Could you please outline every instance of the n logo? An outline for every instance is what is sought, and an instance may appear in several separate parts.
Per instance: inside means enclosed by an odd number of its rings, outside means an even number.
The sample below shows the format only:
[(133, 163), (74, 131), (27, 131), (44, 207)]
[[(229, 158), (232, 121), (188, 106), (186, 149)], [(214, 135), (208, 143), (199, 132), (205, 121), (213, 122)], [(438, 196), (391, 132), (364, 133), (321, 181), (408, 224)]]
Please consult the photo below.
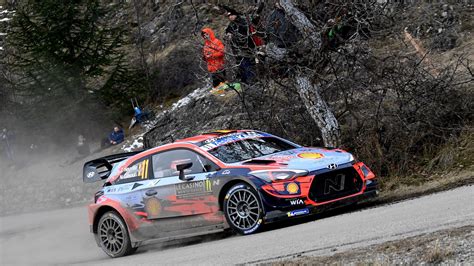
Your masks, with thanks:
[(345, 176), (344, 174), (339, 174), (334, 177), (325, 179), (324, 194), (326, 195), (330, 193), (333, 191), (338, 192), (344, 190)]

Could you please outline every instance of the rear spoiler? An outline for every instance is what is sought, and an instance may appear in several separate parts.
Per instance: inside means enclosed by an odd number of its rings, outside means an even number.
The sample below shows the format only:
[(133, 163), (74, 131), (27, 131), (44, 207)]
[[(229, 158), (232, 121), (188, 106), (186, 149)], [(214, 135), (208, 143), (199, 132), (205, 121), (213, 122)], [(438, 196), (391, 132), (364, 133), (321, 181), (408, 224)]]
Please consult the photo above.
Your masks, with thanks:
[(106, 179), (109, 177), (114, 164), (129, 158), (130, 157), (142, 152), (143, 151), (137, 151), (133, 152), (130, 152), (111, 155), (92, 160), (85, 163), (83, 169), (83, 183), (91, 183)]

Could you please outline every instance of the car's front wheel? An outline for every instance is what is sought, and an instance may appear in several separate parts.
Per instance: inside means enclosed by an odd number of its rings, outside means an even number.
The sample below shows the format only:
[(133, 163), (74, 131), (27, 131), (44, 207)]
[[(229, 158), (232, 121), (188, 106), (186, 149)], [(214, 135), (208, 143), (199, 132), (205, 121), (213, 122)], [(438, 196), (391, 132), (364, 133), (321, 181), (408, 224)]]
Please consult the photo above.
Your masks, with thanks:
[(240, 234), (250, 234), (259, 230), (262, 224), (263, 213), (259, 197), (256, 191), (249, 185), (245, 183), (238, 183), (230, 188), (224, 199), (223, 206), (225, 217), (230, 227), (236, 232)]
[(130, 239), (127, 228), (124, 222), (118, 213), (114, 211), (110, 211), (103, 214), (98, 223), (98, 227), (97, 231), (99, 243), (104, 252), (109, 256), (113, 258), (119, 257), (131, 254), (135, 252), (137, 248), (132, 248)]

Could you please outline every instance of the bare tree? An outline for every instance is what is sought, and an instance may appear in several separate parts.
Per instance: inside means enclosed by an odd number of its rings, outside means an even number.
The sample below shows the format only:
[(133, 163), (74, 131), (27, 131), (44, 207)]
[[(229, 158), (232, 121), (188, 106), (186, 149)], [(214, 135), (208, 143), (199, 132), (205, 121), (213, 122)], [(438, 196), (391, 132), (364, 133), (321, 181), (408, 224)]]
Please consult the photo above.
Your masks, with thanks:
[[(320, 129), (324, 145), (328, 147), (335, 147), (340, 145), (340, 133), (339, 124), (333, 112), (329, 107), (325, 100), (321, 97), (319, 86), (313, 83), (310, 74), (304, 72), (301, 68), (297, 68), (292, 78), (293, 79), (293, 83), (297, 90), (301, 99), (304, 103), (309, 113)], [(287, 16), (293, 24), (299, 31), (303, 35), (303, 39), (308, 41), (308, 45), (312, 46), (307, 50), (317, 51), (320, 49), (322, 44), (321, 35), (316, 28), (311, 22), (294, 4), (292, 0), (280, 0), (280, 4)]]

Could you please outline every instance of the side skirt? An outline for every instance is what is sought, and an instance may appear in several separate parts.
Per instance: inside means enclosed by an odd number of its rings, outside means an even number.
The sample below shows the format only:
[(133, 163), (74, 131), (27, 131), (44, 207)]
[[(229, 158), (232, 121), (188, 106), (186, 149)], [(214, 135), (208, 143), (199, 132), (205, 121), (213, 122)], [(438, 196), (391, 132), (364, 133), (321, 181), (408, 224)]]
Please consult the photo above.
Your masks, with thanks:
[(179, 231), (176, 232), (176, 236), (172, 236), (164, 237), (137, 242), (132, 242), (132, 246), (133, 248), (145, 245), (161, 243), (170, 241), (184, 239), (192, 237), (210, 234), (221, 232), (225, 230), (225, 229), (229, 227), (225, 225), (227, 224), (222, 224), (218, 225), (215, 225), (203, 227), (199, 227), (199, 231), (196, 230), (196, 228)]

